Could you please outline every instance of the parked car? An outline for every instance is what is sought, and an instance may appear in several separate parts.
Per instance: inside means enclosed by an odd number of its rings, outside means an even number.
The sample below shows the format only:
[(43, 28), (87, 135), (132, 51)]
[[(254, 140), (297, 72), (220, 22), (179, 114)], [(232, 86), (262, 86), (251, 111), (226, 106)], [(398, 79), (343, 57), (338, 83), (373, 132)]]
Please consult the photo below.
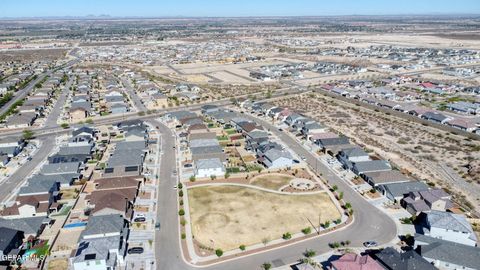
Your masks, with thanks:
[(132, 247), (134, 248), (130, 248), (128, 251), (128, 254), (142, 254), (144, 252), (144, 248), (142, 247)]
[(138, 217), (134, 219), (134, 222), (145, 222), (146, 220), (146, 218), (144, 217)]
[(190, 163), (188, 163), (183, 166), (186, 168), (191, 168), (193, 165)]
[(155, 225), (155, 230), (160, 230), (160, 222), (156, 222)]
[(375, 247), (379, 244), (378, 243), (374, 241), (367, 241), (363, 243), (364, 246), (368, 248)]

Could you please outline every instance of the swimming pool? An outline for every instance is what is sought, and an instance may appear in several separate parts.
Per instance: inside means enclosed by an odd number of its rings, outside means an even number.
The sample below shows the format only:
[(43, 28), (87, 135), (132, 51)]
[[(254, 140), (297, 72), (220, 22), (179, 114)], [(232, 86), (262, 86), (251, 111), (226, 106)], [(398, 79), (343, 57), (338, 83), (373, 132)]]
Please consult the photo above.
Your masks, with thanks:
[(73, 223), (65, 225), (64, 228), (71, 228), (82, 227), (86, 226), (87, 222), (76, 222), (78, 223)]

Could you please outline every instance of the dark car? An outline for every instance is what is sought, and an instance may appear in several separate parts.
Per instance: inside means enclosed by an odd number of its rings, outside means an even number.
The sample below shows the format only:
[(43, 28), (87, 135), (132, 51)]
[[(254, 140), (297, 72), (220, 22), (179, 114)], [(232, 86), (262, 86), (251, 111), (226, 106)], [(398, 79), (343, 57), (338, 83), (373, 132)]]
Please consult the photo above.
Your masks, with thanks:
[(155, 225), (155, 230), (160, 230), (160, 222), (156, 222)]
[(138, 217), (134, 219), (134, 222), (145, 222), (146, 220), (146, 218), (144, 217)]
[(128, 251), (128, 254), (142, 254), (144, 252), (144, 248), (142, 247), (132, 247), (134, 248), (130, 248)]
[(373, 241), (367, 241), (363, 243), (364, 246), (368, 248), (375, 247), (378, 245), (377, 242)]

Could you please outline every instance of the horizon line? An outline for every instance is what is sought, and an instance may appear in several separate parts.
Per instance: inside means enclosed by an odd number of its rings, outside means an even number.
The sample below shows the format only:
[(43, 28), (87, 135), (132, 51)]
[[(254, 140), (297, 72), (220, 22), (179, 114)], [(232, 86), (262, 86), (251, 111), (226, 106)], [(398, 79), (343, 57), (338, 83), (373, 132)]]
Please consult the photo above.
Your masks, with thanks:
[(318, 15), (254, 15), (250, 16), (246, 15), (232, 16), (217, 16), (213, 15), (209, 16), (181, 15), (163, 16), (165, 15), (154, 16), (132, 15), (118, 16), (106, 14), (94, 15), (95, 14), (81, 15), (69, 15), (47, 16), (21, 16), (7, 17), (9, 16), (0, 17), (0, 20), (15, 20), (38, 19), (111, 19), (172, 19), (176, 18), (191, 19), (228, 18), (310, 18), (333, 17), (385, 17), (408, 16), (480, 16), (480, 13), (447, 13), (439, 12), (437, 13), (403, 13), (393, 14), (395, 13), (387, 14), (340, 14)]

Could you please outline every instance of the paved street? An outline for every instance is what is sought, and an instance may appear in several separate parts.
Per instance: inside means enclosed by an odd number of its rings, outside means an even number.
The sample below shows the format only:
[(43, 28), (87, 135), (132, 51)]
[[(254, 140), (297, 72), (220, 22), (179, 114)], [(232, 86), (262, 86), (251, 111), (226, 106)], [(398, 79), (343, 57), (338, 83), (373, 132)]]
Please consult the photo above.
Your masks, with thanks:
[(45, 127), (48, 128), (56, 127), (57, 125), (57, 121), (59, 118), (61, 114), (70, 90), (69, 89), (73, 82), (73, 78), (69, 78), (69, 79), (64, 87), (63, 87), (61, 92), (55, 104), (47, 117), (46, 121), (45, 122)]
[(38, 150), (34, 156), (33, 154), (32, 160), (28, 161), (5, 181), (2, 183), (2, 187), (0, 190), (0, 202), (1, 202), (8, 198), (17, 187), (26, 180), (26, 179), (42, 161), (46, 160), (51, 151), (55, 146), (55, 137), (51, 135), (50, 137), (42, 138), (42, 144)]

